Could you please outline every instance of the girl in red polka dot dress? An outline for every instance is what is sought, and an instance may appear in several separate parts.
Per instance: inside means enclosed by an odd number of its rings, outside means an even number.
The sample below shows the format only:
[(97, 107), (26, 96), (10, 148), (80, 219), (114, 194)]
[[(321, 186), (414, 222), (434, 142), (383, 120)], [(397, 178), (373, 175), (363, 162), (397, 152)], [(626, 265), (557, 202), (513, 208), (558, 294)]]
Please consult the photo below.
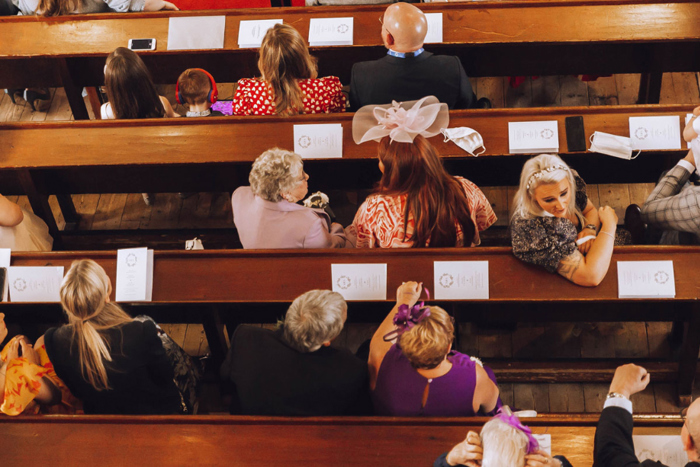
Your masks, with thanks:
[(346, 98), (342, 92), (342, 85), (337, 77), (331, 76), (317, 79), (317, 68), (316, 59), (310, 56), (306, 43), (297, 31), (289, 25), (277, 24), (267, 32), (262, 42), (258, 64), (262, 78), (240, 79), (232, 103), (232, 115), (280, 115), (284, 116), (300, 114), (344, 112), (346, 107)]

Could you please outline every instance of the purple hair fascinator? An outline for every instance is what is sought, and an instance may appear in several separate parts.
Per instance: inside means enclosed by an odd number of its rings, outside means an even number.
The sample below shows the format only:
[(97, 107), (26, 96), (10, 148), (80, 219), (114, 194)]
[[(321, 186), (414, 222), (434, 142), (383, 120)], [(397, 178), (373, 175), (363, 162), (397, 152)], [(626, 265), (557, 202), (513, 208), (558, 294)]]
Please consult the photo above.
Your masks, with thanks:
[(534, 437), (530, 428), (521, 423), (517, 415), (513, 414), (508, 406), (502, 406), (493, 418), (498, 419), (514, 428), (523, 432), (528, 437), (527, 454), (531, 454), (539, 450), (539, 443)]
[[(387, 342), (395, 339), (421, 322), (426, 318), (430, 316), (430, 308), (424, 305), (424, 300), (410, 308), (405, 304), (400, 305), (398, 310), (393, 318), (393, 322), (396, 327), (394, 330), (386, 334), (383, 338)], [(426, 287), (425, 290), (428, 301), (430, 299), (430, 295), (429, 291)]]

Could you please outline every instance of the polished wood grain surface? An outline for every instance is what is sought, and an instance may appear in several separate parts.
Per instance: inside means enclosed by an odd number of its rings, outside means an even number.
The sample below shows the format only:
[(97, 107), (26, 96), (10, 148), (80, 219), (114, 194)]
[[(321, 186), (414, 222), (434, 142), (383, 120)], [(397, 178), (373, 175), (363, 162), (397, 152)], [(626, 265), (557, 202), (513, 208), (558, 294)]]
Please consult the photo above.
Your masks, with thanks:
[[(0, 123), (0, 139), (4, 145), (0, 160), (0, 168), (47, 168), (60, 167), (221, 163), (236, 162), (251, 162), (270, 147), (294, 148), (293, 129), (295, 124), (341, 123), (343, 127), (343, 159), (372, 159), (376, 158), (377, 144), (371, 141), (360, 145), (354, 143), (352, 135), (352, 114), (333, 114), (329, 115), (307, 115), (288, 118), (274, 117), (224, 117), (200, 119), (158, 119), (131, 121), (48, 122), (44, 123)], [(649, 105), (645, 106), (560, 107), (551, 108), (468, 110), (450, 112), (450, 127), (467, 126), (478, 131), (484, 139), (486, 151), (481, 157), (509, 155), (508, 122), (519, 121), (554, 120), (558, 122), (560, 153), (567, 153), (565, 117), (580, 115), (584, 117), (584, 126), (587, 139), (597, 130), (623, 136), (629, 135), (628, 119), (632, 116), (678, 116), (683, 124), (686, 113), (693, 111), (693, 105)], [(443, 157), (467, 158), (472, 157), (450, 141), (446, 143), (440, 135), (430, 140)], [(685, 151), (663, 151), (682, 155)]]
[[(607, 276), (597, 288), (587, 288), (574, 285), (558, 275), (548, 273), (542, 268), (524, 263), (514, 257), (509, 247), (475, 248), (372, 250), (245, 250), (155, 251), (153, 303), (187, 303), (290, 302), (299, 295), (311, 289), (332, 289), (331, 264), (348, 263), (387, 263), (387, 301), (392, 302), (395, 290), (403, 281), (412, 280), (419, 281), (433, 288), (433, 261), (488, 261), (490, 274), (490, 302), (534, 302), (627, 301), (618, 299), (616, 261), (673, 260), (676, 284), (676, 300), (693, 302), (698, 299), (700, 249), (688, 247), (634, 246), (616, 248)], [(114, 283), (116, 272), (116, 252), (55, 252), (51, 253), (18, 253), (12, 255), (12, 266), (69, 266), (74, 259), (91, 258), (102, 264)]]
[[(6, 417), (0, 421), (0, 437), (3, 441), (3, 460), (12, 465), (84, 465), (88, 464), (117, 465), (133, 462), (142, 465), (216, 465), (223, 463), (238, 466), (300, 465), (426, 466), (463, 439), (469, 430), (479, 431), (486, 418), (448, 418), (436, 419), (357, 417), (299, 418), (204, 416), (182, 417), (86, 416)], [(536, 433), (552, 435), (552, 453), (565, 455), (575, 466), (592, 466), (593, 442), (598, 415), (589, 414), (554, 415), (522, 420)], [(637, 417), (635, 434), (678, 435), (682, 424), (680, 417)]]
[[(529, 2), (524, 6), (518, 2), (480, 2), (464, 4), (419, 5), (426, 12), (443, 12), (443, 38), (445, 44), (544, 43), (587, 42), (686, 41), (700, 39), (697, 22), (700, 17), (700, 4), (694, 3), (572, 3)], [(79, 15), (57, 19), (29, 18), (0, 20), (0, 41), (3, 45), (0, 57), (70, 57), (108, 54), (117, 47), (126, 45), (131, 38), (145, 37), (156, 38), (158, 50), (143, 55), (167, 53), (168, 17), (211, 15), (211, 10), (196, 13), (185, 11), (113, 15)], [(303, 37), (307, 38), (310, 18), (353, 16), (355, 29), (354, 47), (382, 46), (378, 19), (386, 6), (368, 6), (242, 10), (228, 10), (217, 12), (227, 16), (224, 45), (226, 51), (238, 50), (239, 21), (282, 18), (297, 29)]]

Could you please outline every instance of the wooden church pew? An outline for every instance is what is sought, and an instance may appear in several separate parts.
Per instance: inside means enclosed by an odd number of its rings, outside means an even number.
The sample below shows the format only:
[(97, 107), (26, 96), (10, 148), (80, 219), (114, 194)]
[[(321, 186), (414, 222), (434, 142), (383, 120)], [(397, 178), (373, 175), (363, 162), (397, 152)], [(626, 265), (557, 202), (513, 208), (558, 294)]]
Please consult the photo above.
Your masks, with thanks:
[[(459, 55), (469, 76), (646, 73), (640, 88), (640, 103), (658, 103), (662, 72), (694, 71), (700, 68), (700, 37), (696, 25), (700, 4), (682, 1), (667, 4), (658, 0), (640, 3), (611, 0), (607, 2), (484, 2), (461, 4), (420, 4), (425, 13), (443, 13), (444, 43), (426, 46), (434, 53)], [(83, 87), (100, 86), (103, 82), (104, 59), (111, 51), (134, 38), (157, 38), (157, 50), (141, 54), (157, 83), (174, 83), (184, 68), (205, 67), (219, 82), (232, 82), (256, 75), (257, 49), (238, 49), (237, 41), (239, 20), (282, 18), (307, 38), (310, 18), (353, 16), (355, 30), (353, 46), (313, 48), (312, 52), (319, 58), (320, 75), (335, 75), (348, 85), (352, 63), (379, 58), (385, 53), (380, 36), (379, 19), (386, 5), (312, 8), (282, 8), (220, 11), (228, 17), (223, 50), (167, 51), (168, 17), (211, 15), (211, 11), (199, 11), (83, 15), (49, 18), (0, 17), (0, 87), (64, 86), (76, 119), (87, 119), (88, 114), (80, 93)]]
[[(229, 191), (247, 183), (251, 161), (273, 146), (294, 150), (293, 128), (295, 124), (340, 123), (343, 127), (343, 159), (306, 160), (304, 169), (310, 174), (312, 190), (371, 188), (379, 177), (376, 161), (376, 144), (372, 142), (356, 145), (352, 138), (352, 113), (287, 117), (228, 117), (197, 119), (160, 119), (142, 120), (0, 124), (0, 140), (5, 144), (0, 164), (0, 178), (3, 182), (3, 194), (28, 194), (34, 211), (48, 223), (60, 244), (60, 235), (47, 200), (50, 194)], [(683, 156), (686, 150), (646, 151), (635, 160), (629, 161), (598, 154), (568, 151), (565, 128), (565, 117), (583, 115), (586, 138), (598, 130), (623, 136), (629, 134), (628, 118), (632, 116), (679, 116), (682, 129), (685, 116), (694, 107), (689, 105), (643, 106), (561, 107), (553, 108), (469, 110), (450, 111), (450, 127), (466, 126), (475, 129), (484, 137), (486, 152), (476, 159), (451, 142), (444, 142), (440, 134), (430, 140), (445, 159), (451, 173), (464, 176), (481, 186), (517, 185), (522, 165), (529, 155), (509, 155), (508, 121), (554, 120), (558, 122), (560, 152), (588, 183), (616, 183), (655, 182), (661, 173)], [(67, 221), (76, 222), (69, 196), (64, 196), (61, 208)]]
[[(275, 465), (298, 466), (321, 465), (346, 466), (429, 466), (441, 454), (463, 440), (469, 430), (479, 431), (488, 418), (438, 418), (320, 417), (298, 418), (231, 416), (47, 416), (0, 417), (0, 437), (3, 441), (3, 460), (9, 465), (147, 465), (152, 466), (227, 465), (251, 467)], [(572, 465), (588, 466), (593, 464), (593, 442), (598, 414), (548, 414), (534, 418), (524, 418), (522, 422), (532, 428), (533, 433), (551, 435), (552, 454), (565, 455)], [(683, 421), (677, 416), (636, 416), (634, 434), (679, 436)]]
[[(371, 250), (249, 250), (155, 251), (153, 302), (129, 306), (133, 313), (148, 313), (152, 310), (160, 311), (163, 320), (168, 320), (168, 306), (179, 308), (193, 307), (195, 316), (202, 316), (211, 349), (225, 352), (222, 324), (227, 322), (230, 333), (237, 323), (271, 321), (282, 315), (287, 303), (310, 289), (332, 289), (331, 264), (346, 263), (387, 263), (387, 300), (383, 302), (350, 303), (349, 318), (366, 322), (380, 322), (391, 307), (394, 290), (405, 280), (416, 280), (433, 289), (433, 261), (489, 261), (490, 300), (437, 302), (453, 313), (457, 321), (498, 320), (502, 322), (621, 321), (663, 321), (679, 323), (676, 328), (682, 342), (680, 359), (673, 361), (653, 362), (653, 376), (658, 371), (662, 381), (677, 381), (682, 401), (689, 402), (700, 346), (700, 308), (698, 297), (700, 247), (653, 247), (616, 247), (608, 274), (601, 284), (594, 288), (581, 287), (543, 269), (521, 262), (514, 257), (510, 248), (478, 248)], [(616, 261), (642, 261), (671, 259), (674, 263), (676, 298), (662, 300), (618, 299)], [(12, 255), (12, 266), (63, 266), (67, 269), (76, 258), (92, 258), (103, 266), (114, 283), (116, 272), (116, 252), (55, 252), (51, 253), (18, 253)], [(547, 362), (544, 368), (529, 368), (509, 373), (510, 381), (516, 381), (519, 376), (551, 382), (557, 379), (562, 366)], [(561, 375), (568, 382), (576, 378), (599, 380), (611, 377), (614, 366), (597, 367), (586, 362), (572, 362), (578, 370), (577, 376)], [(35, 319), (30, 305), (10, 303), (3, 307), (9, 322)], [(57, 320), (59, 307), (54, 305), (52, 319)], [(687, 334), (683, 339), (681, 323), (687, 323)], [(271, 305), (272, 316), (259, 305)], [(669, 373), (676, 370), (676, 377)]]

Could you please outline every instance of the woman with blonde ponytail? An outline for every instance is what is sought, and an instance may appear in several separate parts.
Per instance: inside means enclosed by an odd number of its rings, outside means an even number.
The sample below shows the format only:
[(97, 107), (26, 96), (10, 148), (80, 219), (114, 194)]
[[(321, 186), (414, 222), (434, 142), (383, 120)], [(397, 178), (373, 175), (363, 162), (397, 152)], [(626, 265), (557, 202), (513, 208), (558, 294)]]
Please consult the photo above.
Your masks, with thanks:
[(61, 302), (68, 319), (68, 325), (48, 330), (44, 337), (47, 353), (57, 373), (75, 396), (83, 400), (85, 413), (125, 413), (129, 414), (162, 413), (175, 413), (179, 411), (180, 397), (173, 381), (173, 369), (166, 355), (153, 322), (134, 321), (120, 306), (110, 300), (112, 289), (110, 280), (101, 266), (91, 260), (79, 260), (74, 262), (64, 278), (60, 290)]
[(274, 115), (287, 116), (299, 114), (345, 112), (346, 98), (342, 92), (342, 85), (336, 76), (317, 78), (317, 68), (316, 59), (310, 55), (306, 43), (300, 34), (291, 25), (278, 24), (267, 31), (260, 48), (258, 66), (262, 78), (240, 79), (232, 103), (232, 115)]

